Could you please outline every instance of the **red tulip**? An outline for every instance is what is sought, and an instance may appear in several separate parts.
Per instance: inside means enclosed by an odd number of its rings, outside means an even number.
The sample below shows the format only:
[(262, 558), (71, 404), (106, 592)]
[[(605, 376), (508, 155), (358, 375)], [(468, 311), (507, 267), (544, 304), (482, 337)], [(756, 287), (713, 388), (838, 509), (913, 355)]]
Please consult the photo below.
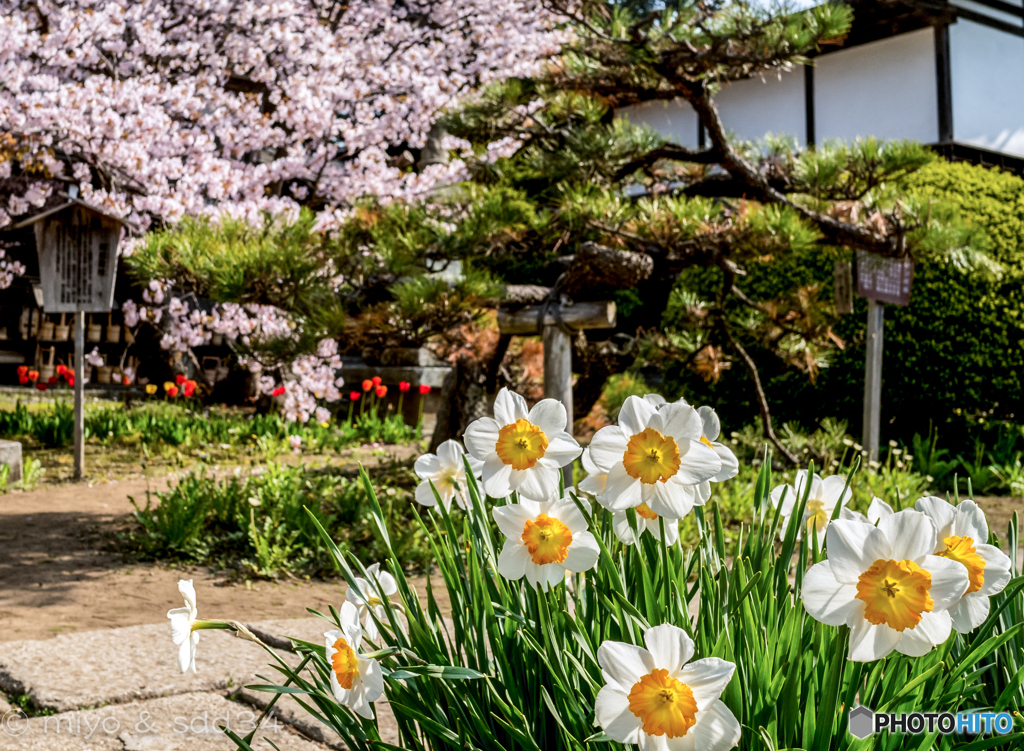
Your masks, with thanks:
[(68, 371), (67, 367), (61, 364), (56, 367), (56, 373), (60, 376), (64, 376)]
[(362, 383), (362, 387), (363, 391), (369, 391), (373, 388), (375, 384), (370, 380), (364, 380)]
[(362, 394), (358, 391), (351, 391), (349, 395), (351, 401), (358, 401), (361, 395)]
[(382, 382), (382, 378), (378, 376), (374, 376), (371, 380), (373, 385), (376, 386), (380, 386)]
[(171, 385), (167, 390), (167, 394), (171, 397), (176, 397), (178, 393), (178, 387)]
[(175, 376), (175, 383), (179, 386), (180, 386), (184, 383), (186, 379), (184, 375), (180, 374), (179, 374)]
[(48, 384), (51, 385), (55, 385), (59, 382), (57, 376), (50, 376), (48, 379)]
[(21, 365), (17, 369), (17, 373), (19, 377), (27, 377), (28, 370), (28, 366)]
[(47, 384), (42, 382), (38, 382), (37, 384), (36, 382), (36, 388), (41, 391), (43, 391), (47, 390), (48, 386)]
[[(128, 386), (131, 384), (131, 380), (128, 376), (124, 376), (122, 382), (124, 386)], [(73, 376), (69, 376), (69, 384), (73, 386)]]
[(191, 397), (194, 393), (197, 385), (195, 381), (188, 380), (184, 383), (183, 387), (184, 397)]
[(425, 384), (421, 384), (418, 388), (420, 395), (424, 395), (428, 394), (431, 390), (430, 386)]
[(19, 376), (19, 382), (22, 386), (26, 384), (30, 381), (26, 375), (21, 375), (23, 376)]
[[(73, 373), (69, 372), (67, 376), (67, 381), (69, 386), (73, 387), (75, 383), (75, 379)], [(130, 385), (128, 380), (126, 377), (125, 381), (125, 385)]]
[(404, 393), (410, 391), (411, 385), (409, 382), (401, 381), (400, 380), (399, 387), (400, 392)]
[(283, 385), (276, 388), (272, 391), (272, 397), (276, 397), (280, 396), (285, 393), (286, 389)]
[(35, 382), (39, 377), (39, 372), (34, 370), (28, 371), (28, 376), (29, 380)]
[(377, 385), (375, 392), (377, 397), (382, 398), (386, 396), (387, 392), (387, 387), (383, 385)]

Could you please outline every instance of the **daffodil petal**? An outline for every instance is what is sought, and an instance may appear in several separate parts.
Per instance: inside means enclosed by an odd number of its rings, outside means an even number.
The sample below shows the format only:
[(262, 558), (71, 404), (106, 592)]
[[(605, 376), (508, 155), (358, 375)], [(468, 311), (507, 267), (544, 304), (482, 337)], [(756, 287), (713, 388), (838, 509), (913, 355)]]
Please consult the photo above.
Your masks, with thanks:
[(493, 453), (485, 459), (482, 474), (482, 486), (485, 493), (494, 498), (503, 498), (508, 496), (513, 489), (513, 468), (509, 465), (504, 464), (497, 453)]
[(697, 705), (698, 711), (706, 709), (709, 705), (718, 699), (731, 679), (735, 669), (735, 664), (716, 657), (710, 657), (692, 662), (684, 666), (680, 672), (679, 680), (690, 687)]
[(559, 486), (559, 480), (560, 470), (538, 461), (532, 468), (518, 473), (522, 478), (521, 482), (516, 489), (523, 496), (534, 501), (546, 501), (557, 493)]
[(934, 521), (925, 514), (910, 508), (906, 508), (879, 521), (879, 526), (892, 548), (892, 560), (915, 560), (924, 555), (928, 555), (935, 551), (936, 534)]
[(468, 426), (463, 437), (467, 449), (473, 456), (486, 462), (490, 455), (496, 456), (495, 449), (499, 436), (500, 425), (492, 418), (484, 417), (476, 420)]
[[(741, 735), (741, 726), (730, 709), (719, 699), (697, 714), (695, 725), (687, 735), (692, 735), (693, 748), (703, 751), (726, 751), (738, 745)], [(670, 751), (678, 750), (670, 746)]]
[[(690, 405), (676, 402), (665, 406), (649, 419), (649, 426), (666, 436), (670, 436), (678, 442), (687, 441), (700, 442), (702, 435), (702, 422), (697, 410)], [(701, 442), (701, 446), (707, 447)]]
[(941, 498), (933, 496), (919, 498), (915, 504), (915, 509), (931, 518), (935, 525), (940, 539), (950, 535), (956, 514), (956, 508)]
[(921, 619), (914, 628), (908, 628), (903, 631), (896, 646), (896, 650), (902, 654), (913, 657), (923, 656), (932, 650), (935, 646), (944, 642), (949, 636), (951, 632), (951, 619), (949, 613), (944, 610), (921, 613)]
[(987, 543), (989, 530), (985, 515), (973, 500), (964, 500), (956, 508), (956, 513), (952, 525), (952, 534), (961, 537), (969, 537), (976, 543)]
[(608, 472), (605, 491), (598, 499), (602, 506), (613, 511), (623, 510), (638, 506), (642, 501), (641, 481), (627, 473), (623, 465), (620, 461)]
[(894, 511), (890, 505), (878, 497), (873, 497), (867, 512), (867, 518), (870, 524), (877, 524), (881, 519), (892, 515)]
[(566, 559), (561, 563), (565, 569), (571, 572), (576, 573), (590, 570), (595, 566), (600, 554), (600, 548), (593, 534), (587, 531), (573, 532), (573, 539), (567, 550)]
[(721, 427), (719, 418), (714, 410), (710, 407), (706, 406), (701, 406), (697, 411), (702, 423), (702, 433), (708, 440), (713, 442), (717, 440), (720, 434)]
[(698, 441), (679, 439), (678, 444), (680, 459), (680, 467), (677, 474), (672, 478), (688, 485), (695, 485), (713, 477), (722, 469), (722, 462), (718, 455), (713, 449)]
[(658, 667), (667, 670), (672, 677), (677, 678), (684, 665), (690, 661), (694, 654), (694, 642), (684, 630), (671, 624), (663, 624), (646, 630), (644, 634), (644, 643)]
[(607, 683), (616, 685), (627, 694), (641, 678), (658, 667), (649, 651), (641, 647), (620, 642), (606, 641), (598, 649), (597, 657), (604, 678)]
[(832, 572), (838, 582), (846, 584), (856, 584), (860, 577), (877, 559), (887, 560), (892, 558), (891, 545), (883, 532), (869, 525), (865, 525), (856, 521), (839, 519), (829, 525), (826, 531), (828, 558)]
[(568, 430), (566, 408), (560, 401), (553, 399), (542, 399), (528, 413), (527, 420), (540, 428), (549, 438), (559, 433), (564, 433)]
[(960, 563), (943, 557), (928, 555), (920, 563), (921, 567), (929, 573), (931, 578), (931, 585), (928, 593), (934, 602), (933, 611), (945, 610), (954, 605), (965, 593), (970, 584), (967, 568)]
[(838, 626), (850, 623), (854, 617), (862, 615), (864, 608), (864, 603), (856, 598), (857, 589), (855, 584), (839, 583), (834, 575), (830, 561), (823, 561), (811, 567), (804, 575), (801, 595), (806, 612), (816, 620), (829, 626)]
[(626, 399), (621, 408), (618, 417), (618, 424), (623, 434), (627, 437), (640, 433), (647, 427), (650, 421), (657, 412), (657, 408), (636, 395), (631, 395)]
[(529, 410), (524, 398), (520, 395), (503, 387), (497, 395), (493, 407), (493, 413), (499, 427), (513, 423), (519, 419), (528, 419)]
[(462, 457), (465, 451), (458, 442), (453, 440), (446, 440), (439, 445), (437, 451), (437, 455), (440, 465), (445, 467), (462, 468)]
[(629, 710), (629, 702), (628, 697), (618, 685), (610, 684), (603, 687), (598, 693), (595, 703), (595, 723), (602, 728), (611, 739), (619, 743), (630, 744), (635, 744), (639, 742), (642, 724), (640, 719)]
[(579, 444), (566, 431), (559, 433), (548, 433), (549, 443), (541, 462), (548, 463), (559, 468), (569, 464), (581, 455), (582, 450)]
[(988, 617), (990, 610), (990, 602), (989, 597), (984, 595), (980, 592), (968, 593), (955, 605), (949, 611), (953, 630), (963, 634), (970, 633), (984, 622)]
[(900, 638), (900, 633), (885, 625), (876, 625), (872, 624), (864, 618), (856, 619), (851, 629), (848, 659), (855, 662), (872, 662), (883, 658), (892, 652)]
[(526, 573), (527, 565), (532, 563), (528, 549), (520, 540), (508, 539), (505, 543), (499, 556), (498, 565), (498, 572), (507, 579), (514, 580), (521, 579)]
[(431, 507), (436, 506), (436, 498), (428, 480), (425, 480), (417, 485), (414, 497), (417, 502), (424, 506)]
[(1003, 590), (1009, 583), (1012, 577), (1010, 558), (998, 548), (987, 544), (976, 544), (976, 551), (986, 563), (986, 567), (984, 571), (984, 582), (978, 593), (986, 596), (990, 596)]
[(426, 454), (417, 458), (414, 464), (414, 472), (422, 479), (426, 479), (438, 474), (441, 468), (441, 459), (436, 454)]
[[(583, 514), (571, 498), (563, 498), (556, 501), (544, 512), (565, 524), (574, 535), (578, 532), (586, 531), (589, 526)], [(581, 497), (580, 502), (588, 513), (591, 512), (590, 502)]]
[(578, 485), (579, 491), (585, 493), (596, 496), (603, 494), (606, 489), (607, 477), (607, 473), (601, 473), (599, 474), (591, 474), (581, 480)]
[(610, 470), (617, 464), (621, 464), (628, 445), (629, 438), (620, 426), (607, 426), (597, 431), (589, 446), (589, 457), (596, 467), (606, 472)]

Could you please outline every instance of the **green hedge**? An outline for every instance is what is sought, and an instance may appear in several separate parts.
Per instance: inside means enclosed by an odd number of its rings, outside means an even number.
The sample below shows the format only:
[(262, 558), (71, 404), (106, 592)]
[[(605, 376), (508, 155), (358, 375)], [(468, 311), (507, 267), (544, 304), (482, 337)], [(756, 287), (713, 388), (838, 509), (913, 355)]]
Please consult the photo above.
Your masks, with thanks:
[[(991, 240), (990, 254), (1006, 268), (1000, 281), (988, 281), (980, 274), (964, 274), (942, 262), (923, 262), (917, 265), (910, 306), (886, 308), (883, 396), (883, 439), (910, 440), (914, 433), (927, 433), (932, 423), (939, 429), (943, 443), (961, 452), (974, 440), (976, 417), (985, 412), (988, 423), (995, 419), (1024, 420), (1024, 181), (1015, 175), (967, 164), (938, 161), (924, 169), (915, 179), (918, 193), (959, 209), (962, 220), (982, 226)], [(866, 301), (857, 298), (855, 315), (843, 316), (835, 331), (848, 343), (812, 385), (804, 374), (783, 370), (771, 355), (758, 353), (766, 389), (779, 421), (795, 420), (809, 426), (827, 415), (845, 419), (856, 434), (861, 428)], [(814, 280), (821, 282), (823, 295), (831, 295), (832, 256), (824, 252), (812, 256), (785, 259), (749, 269), (743, 284), (751, 296), (766, 299)], [(713, 387), (682, 371), (666, 372), (668, 390), (716, 404), (733, 425), (747, 421), (756, 411), (745, 374), (737, 364)], [(681, 284), (704, 286), (698, 274), (681, 279)]]

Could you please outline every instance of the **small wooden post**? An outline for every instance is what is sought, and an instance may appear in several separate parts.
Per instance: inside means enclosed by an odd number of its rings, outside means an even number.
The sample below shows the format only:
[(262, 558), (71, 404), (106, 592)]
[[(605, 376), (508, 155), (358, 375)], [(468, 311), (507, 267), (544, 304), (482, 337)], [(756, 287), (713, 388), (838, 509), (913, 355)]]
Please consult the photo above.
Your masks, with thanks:
[[(542, 328), (544, 393), (545, 398), (551, 398), (561, 401), (566, 408), (567, 416), (566, 430), (572, 435), (574, 418), (573, 409), (572, 376), (571, 359), (572, 349), (570, 336), (558, 326), (549, 325)], [(566, 488), (573, 487), (572, 464), (563, 468)]]
[[(500, 333), (508, 335), (532, 335), (541, 334), (543, 343), (544, 397), (560, 400), (565, 406), (567, 413), (566, 430), (572, 435), (574, 418), (572, 384), (572, 344), (569, 330), (607, 329), (616, 327), (616, 304), (611, 301), (595, 302), (582, 302), (570, 305), (557, 305), (551, 304), (526, 306), (514, 311), (499, 309), (497, 318)], [(566, 488), (572, 487), (572, 465), (563, 468)]]
[(74, 399), (74, 480), (82, 480), (84, 472), (84, 389), (85, 375), (84, 360), (85, 312), (76, 312), (73, 314), (75, 330), (74, 336), (75, 348), (74, 372), (75, 376)]
[(868, 311), (865, 374), (865, 383), (862, 442), (867, 453), (869, 461), (877, 461), (879, 454), (880, 426), (881, 414), (880, 408), (881, 396), (884, 320), (884, 304), (868, 298)]

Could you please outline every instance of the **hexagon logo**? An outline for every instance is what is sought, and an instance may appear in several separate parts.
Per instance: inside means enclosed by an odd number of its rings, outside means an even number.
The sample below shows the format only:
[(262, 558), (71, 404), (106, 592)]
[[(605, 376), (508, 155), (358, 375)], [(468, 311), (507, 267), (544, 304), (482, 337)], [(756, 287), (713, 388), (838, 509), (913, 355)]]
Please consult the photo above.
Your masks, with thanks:
[(864, 739), (873, 733), (873, 720), (874, 714), (872, 710), (864, 706), (858, 706), (849, 711), (848, 722), (848, 729), (851, 735), (859, 739)]

